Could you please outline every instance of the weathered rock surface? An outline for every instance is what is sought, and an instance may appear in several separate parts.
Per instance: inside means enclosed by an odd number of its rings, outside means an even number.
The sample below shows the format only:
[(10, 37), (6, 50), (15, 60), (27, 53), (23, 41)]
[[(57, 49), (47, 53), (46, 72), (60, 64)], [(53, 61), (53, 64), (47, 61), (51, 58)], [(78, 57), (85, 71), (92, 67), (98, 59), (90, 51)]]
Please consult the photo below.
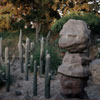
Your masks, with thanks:
[(66, 53), (65, 57), (63, 59), (62, 65), (59, 66), (58, 71), (58, 72), (67, 76), (76, 77), (85, 77), (89, 76), (90, 72), (89, 74), (89, 68), (88, 64), (89, 62), (89, 58), (85, 56), (81, 56), (81, 54), (77, 53), (76, 54), (72, 54)]
[(83, 54), (77, 53), (72, 53), (72, 54), (67, 52), (64, 57), (63, 60), (63, 62), (61, 63), (63, 63), (67, 62), (71, 64), (75, 63), (79, 63), (83, 65), (89, 65), (90, 61), (90, 60), (87, 56), (82, 53)]
[(89, 73), (88, 66), (83, 66), (78, 63), (74, 64), (65, 63), (63, 64), (59, 67), (58, 72), (67, 76), (78, 77), (85, 77), (89, 76)]
[(70, 52), (82, 52), (89, 46), (90, 42), (89, 43), (90, 39), (90, 31), (87, 27), (86, 23), (85, 22), (80, 20), (75, 20), (71, 19), (66, 23), (64, 24), (63, 28), (60, 33), (61, 38), (59, 40), (59, 45), (61, 48), (65, 48)]
[(89, 78), (82, 78), (84, 79), (80, 78), (77, 78), (69, 77), (62, 75), (60, 79), (61, 87), (61, 94), (62, 94), (69, 97), (78, 97), (80, 93), (84, 91), (84, 87), (85, 87), (87, 83), (87, 79)]
[(92, 78), (94, 82), (96, 85), (100, 85), (100, 59), (97, 59), (93, 61), (90, 65), (90, 71), (92, 75)]

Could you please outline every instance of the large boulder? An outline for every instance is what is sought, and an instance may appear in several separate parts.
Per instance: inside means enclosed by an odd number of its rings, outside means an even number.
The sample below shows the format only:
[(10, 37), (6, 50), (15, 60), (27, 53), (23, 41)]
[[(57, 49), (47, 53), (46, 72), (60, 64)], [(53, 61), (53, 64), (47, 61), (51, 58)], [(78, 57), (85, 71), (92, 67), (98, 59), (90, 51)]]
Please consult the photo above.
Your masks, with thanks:
[(71, 19), (66, 23), (65, 23), (60, 33), (60, 37), (61, 36), (59, 40), (59, 45), (61, 48), (65, 48), (70, 52), (82, 52), (89, 46), (90, 42), (90, 31), (87, 27), (87, 25), (84, 21)]
[(61, 87), (61, 94), (62, 94), (69, 97), (77, 97), (77, 95), (79, 95), (83, 90), (84, 92), (84, 88), (87, 84), (87, 79), (89, 78), (76, 78), (65, 76), (62, 75), (60, 79)]
[(89, 72), (89, 65), (88, 67), (89, 61), (90, 61), (88, 57), (82, 56), (80, 55), (82, 54), (76, 53), (77, 54), (72, 54), (66, 53), (65, 57), (63, 59), (62, 65), (60, 65), (58, 69), (58, 73), (68, 76), (75, 77), (88, 77), (90, 73)]
[(92, 75), (92, 78), (93, 80), (96, 85), (100, 85), (100, 59), (97, 59), (93, 61), (92, 62), (90, 65), (90, 71)]

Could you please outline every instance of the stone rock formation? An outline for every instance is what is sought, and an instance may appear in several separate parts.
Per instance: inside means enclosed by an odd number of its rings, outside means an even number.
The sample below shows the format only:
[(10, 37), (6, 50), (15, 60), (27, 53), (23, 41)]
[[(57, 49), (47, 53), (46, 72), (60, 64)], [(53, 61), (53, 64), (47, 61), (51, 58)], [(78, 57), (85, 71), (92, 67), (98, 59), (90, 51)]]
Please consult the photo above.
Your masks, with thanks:
[(62, 94), (69, 97), (78, 97), (80, 93), (81, 94), (82, 92), (84, 91), (82, 91), (87, 84), (87, 79), (89, 78), (77, 78), (65, 76), (64, 75), (60, 77), (62, 78), (60, 80), (61, 86), (61, 94)]
[(96, 85), (100, 85), (100, 59), (97, 59), (93, 61), (92, 62), (90, 65), (90, 71), (92, 75), (92, 78), (93, 80)]
[(59, 72), (61, 76), (60, 80), (61, 86), (61, 91), (59, 96), (57, 96), (57, 99), (62, 99), (64, 96), (64, 99), (70, 99), (74, 98), (81, 99), (88, 99), (86, 92), (84, 90), (85, 86), (86, 86), (89, 75), (90, 75), (89, 68), (90, 59), (86, 56), (86, 53), (83, 53), (85, 52), (90, 43), (90, 31), (87, 27), (86, 23), (85, 22), (80, 20), (75, 20), (71, 19), (66, 23), (64, 24), (63, 28), (60, 33), (61, 38), (59, 40), (59, 46), (62, 48), (66, 48), (66, 52), (67, 51), (63, 59), (62, 63), (59, 67), (58, 70), (58, 74)]
[(58, 72), (67, 76), (78, 77), (85, 77), (89, 76), (90, 72), (89, 74), (89, 67), (88, 69), (89, 61), (90, 61), (88, 57), (84, 56), (82, 58), (81, 54), (77, 53), (76, 54), (74, 53), (75, 54), (66, 53), (63, 59), (62, 65), (60, 66), (59, 67)]
[(64, 24), (63, 28), (60, 33), (61, 38), (59, 40), (59, 47), (64, 48), (70, 52), (81, 52), (87, 48), (89, 46), (90, 42), (90, 31), (87, 27), (86, 23), (85, 22), (80, 20), (75, 20), (71, 19), (66, 23)]

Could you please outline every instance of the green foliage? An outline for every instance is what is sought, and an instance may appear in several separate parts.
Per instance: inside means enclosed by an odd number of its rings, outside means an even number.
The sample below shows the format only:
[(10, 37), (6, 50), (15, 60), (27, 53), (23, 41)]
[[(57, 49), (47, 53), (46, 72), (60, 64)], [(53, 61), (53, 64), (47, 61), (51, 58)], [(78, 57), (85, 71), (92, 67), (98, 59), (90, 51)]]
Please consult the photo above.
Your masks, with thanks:
[(51, 29), (53, 32), (58, 33), (59, 33), (65, 23), (70, 19), (82, 20), (85, 21), (90, 28), (90, 31), (91, 29), (92, 33), (99, 34), (100, 32), (100, 18), (94, 14), (93, 13), (89, 13), (77, 14), (73, 13), (71, 14), (70, 14), (64, 17), (59, 20), (56, 21), (53, 25)]
[[(48, 50), (49, 55), (50, 53), (51, 59), (50, 59), (50, 69), (51, 69), (51, 71), (57, 70), (59, 65), (61, 64), (60, 53), (58, 53), (57, 49), (53, 46), (49, 44), (47, 47), (45, 47), (45, 49), (44, 49), (43, 62), (44, 62), (44, 64), (45, 64), (45, 54), (47, 49)], [(35, 49), (34, 54), (33, 54), (34, 60), (36, 60), (37, 61), (37, 65), (40, 65), (40, 44), (36, 45), (36, 49)], [(45, 65), (44, 65), (45, 66)]]
[(12, 16), (15, 14), (16, 14), (16, 9), (11, 3), (7, 3), (7, 1), (5, 4), (1, 6), (0, 4), (0, 31), (2, 31), (10, 29), (12, 27), (10, 25)]
[(15, 31), (16, 30), (24, 29), (25, 23), (25, 22), (22, 18), (21, 20), (17, 22), (17, 21), (13, 23), (12, 21), (11, 25)]
[(6, 77), (6, 73), (5, 75), (6, 71), (6, 67), (4, 65), (2, 66), (1, 64), (0, 69), (0, 84), (5, 81)]

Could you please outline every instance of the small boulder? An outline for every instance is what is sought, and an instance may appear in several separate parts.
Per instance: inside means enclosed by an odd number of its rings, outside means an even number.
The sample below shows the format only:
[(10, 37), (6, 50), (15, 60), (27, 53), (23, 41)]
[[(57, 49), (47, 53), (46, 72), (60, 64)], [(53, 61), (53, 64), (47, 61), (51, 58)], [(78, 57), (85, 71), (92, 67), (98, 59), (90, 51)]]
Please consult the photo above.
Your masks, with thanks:
[(84, 21), (71, 19), (66, 23), (64, 24), (63, 28), (60, 33), (61, 38), (59, 40), (59, 46), (62, 48), (66, 48), (66, 50), (68, 50), (70, 52), (82, 52), (89, 46), (90, 42), (90, 31), (87, 27), (87, 25)]

